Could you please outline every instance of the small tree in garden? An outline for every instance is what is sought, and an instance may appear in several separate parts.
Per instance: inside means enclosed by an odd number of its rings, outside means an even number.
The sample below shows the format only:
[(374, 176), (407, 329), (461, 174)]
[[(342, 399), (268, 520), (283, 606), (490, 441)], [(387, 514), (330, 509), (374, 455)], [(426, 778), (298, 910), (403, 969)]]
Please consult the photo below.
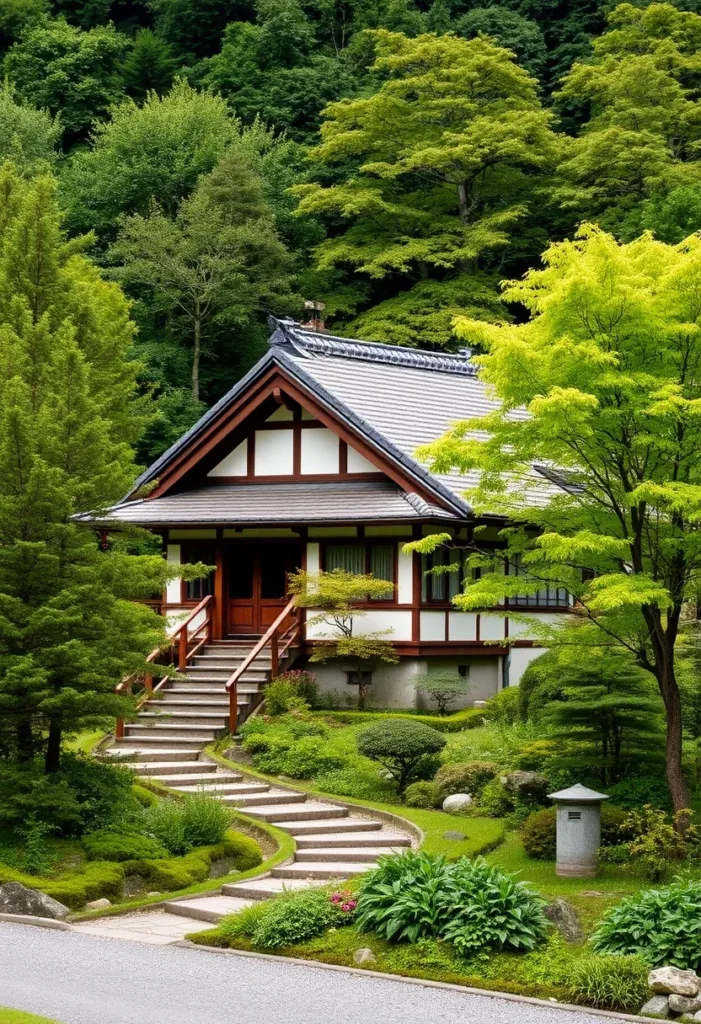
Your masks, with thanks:
[(457, 674), (439, 673), (419, 677), (415, 682), (416, 691), (427, 695), (436, 705), (440, 715), (445, 716), (448, 712), (449, 706), (466, 696), (469, 691), (469, 681)]
[(311, 627), (321, 625), (329, 628), (331, 632), (320, 632), (310, 658), (311, 662), (321, 663), (339, 661), (347, 665), (358, 681), (358, 707), (361, 711), (366, 705), (370, 681), (367, 677), (379, 663), (397, 664), (398, 657), (385, 631), (356, 633), (355, 629), (357, 621), (367, 614), (358, 606), (372, 599), (386, 599), (394, 588), (393, 584), (369, 574), (354, 574), (341, 569), (335, 569), (328, 572), (310, 573), (300, 570), (289, 577), (289, 592), (296, 595), (298, 607), (319, 611), (306, 622)]
[(420, 722), (397, 718), (375, 722), (360, 733), (357, 739), (357, 745), (360, 753), (384, 766), (395, 780), (401, 795), (410, 782), (422, 774), (422, 769), (432, 765), (433, 757), (442, 750), (446, 743), (445, 737), (436, 730)]

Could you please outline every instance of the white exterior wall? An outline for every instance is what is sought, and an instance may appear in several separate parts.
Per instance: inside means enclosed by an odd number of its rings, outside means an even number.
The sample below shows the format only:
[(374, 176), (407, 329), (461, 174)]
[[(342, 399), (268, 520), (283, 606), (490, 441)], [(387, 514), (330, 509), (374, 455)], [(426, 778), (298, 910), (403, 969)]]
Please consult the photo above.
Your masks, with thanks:
[(300, 468), (303, 475), (339, 474), (339, 440), (337, 435), (327, 428), (301, 430), (301, 463)]
[(248, 440), (244, 439), (241, 443), (210, 471), (206, 476), (210, 477), (247, 476)]
[[(411, 641), (412, 619), (412, 614), (410, 610), (391, 609), (367, 609), (363, 614), (356, 617), (354, 623), (354, 633), (360, 636), (372, 633), (384, 633), (388, 640), (401, 641)], [(307, 627), (307, 639), (329, 639), (338, 635), (334, 628), (333, 624), (318, 623)], [(320, 613), (310, 608), (307, 612), (308, 621)]]
[[(166, 589), (166, 604), (179, 604), (181, 600), (181, 582), (180, 578), (176, 578), (168, 583)], [(168, 564), (180, 565), (181, 561), (181, 545), (168, 543), (166, 551), (166, 556)]]
[(400, 604), (411, 604), (413, 597), (413, 555), (403, 553), (404, 541), (398, 542), (397, 565), (397, 599)]
[(254, 464), (256, 476), (292, 475), (293, 471), (293, 430), (282, 430), (260, 430), (255, 432)]

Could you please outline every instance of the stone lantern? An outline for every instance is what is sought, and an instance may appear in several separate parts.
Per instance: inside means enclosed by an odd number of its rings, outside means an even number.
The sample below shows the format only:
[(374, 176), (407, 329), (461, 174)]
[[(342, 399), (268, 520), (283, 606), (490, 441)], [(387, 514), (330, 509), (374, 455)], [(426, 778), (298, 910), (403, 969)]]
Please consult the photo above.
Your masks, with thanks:
[(563, 877), (595, 877), (598, 869), (598, 851), (600, 844), (600, 819), (601, 803), (609, 797), (579, 784), (569, 788), (549, 795), (556, 805), (557, 811), (556, 838), (556, 875)]

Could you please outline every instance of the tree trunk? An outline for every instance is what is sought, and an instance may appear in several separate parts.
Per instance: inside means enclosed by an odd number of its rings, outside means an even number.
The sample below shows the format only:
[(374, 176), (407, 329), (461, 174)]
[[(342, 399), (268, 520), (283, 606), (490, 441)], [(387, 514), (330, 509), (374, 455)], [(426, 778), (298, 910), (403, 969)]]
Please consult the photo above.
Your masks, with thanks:
[(467, 191), (467, 186), (465, 182), (459, 182), (457, 186), (458, 194), (459, 216), (463, 225), (467, 225), (469, 221), (469, 209)]
[(52, 719), (50, 722), (48, 739), (45, 760), (45, 774), (50, 774), (58, 772), (60, 767), (60, 758), (62, 734), (62, 728), (59, 722)]
[(17, 755), (19, 763), (26, 763), (32, 761), (34, 754), (34, 737), (31, 724), (29, 717), (22, 717), (16, 728), (16, 735)]
[(682, 738), (683, 734), (681, 700), (679, 689), (675, 676), (672, 653), (659, 667), (657, 676), (666, 711), (666, 777), (673, 804), (674, 811), (678, 812), (690, 808), (690, 799), (687, 784), (682, 771)]
[(201, 319), (198, 312), (194, 321), (194, 343), (192, 367), (192, 396), (195, 402), (199, 401), (199, 372), (201, 349)]

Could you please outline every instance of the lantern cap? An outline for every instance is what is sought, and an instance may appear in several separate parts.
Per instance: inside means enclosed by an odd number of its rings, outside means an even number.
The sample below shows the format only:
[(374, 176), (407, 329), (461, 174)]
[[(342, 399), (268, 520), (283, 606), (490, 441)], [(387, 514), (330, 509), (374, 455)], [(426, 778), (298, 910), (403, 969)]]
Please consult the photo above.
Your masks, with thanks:
[(609, 798), (606, 794), (599, 793), (580, 784), (577, 784), (568, 788), (548, 795), (550, 799), (557, 802), (580, 803), (595, 803), (600, 802)]

